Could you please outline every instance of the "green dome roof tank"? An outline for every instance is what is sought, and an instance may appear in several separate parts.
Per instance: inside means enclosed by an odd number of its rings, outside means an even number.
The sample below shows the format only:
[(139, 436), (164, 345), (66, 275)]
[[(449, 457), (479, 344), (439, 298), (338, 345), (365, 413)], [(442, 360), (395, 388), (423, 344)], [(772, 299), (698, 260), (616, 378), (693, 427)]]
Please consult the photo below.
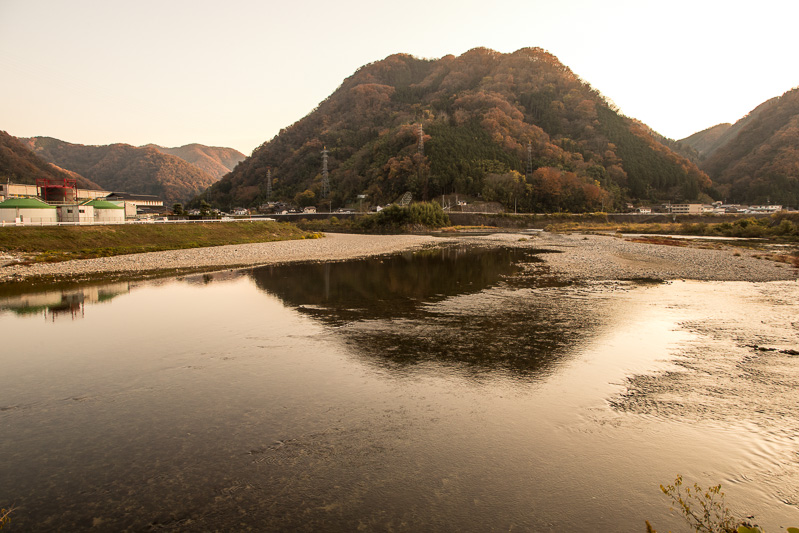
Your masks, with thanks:
[(56, 209), (56, 207), (34, 198), (10, 198), (0, 203), (0, 209), (10, 208), (29, 209)]
[(93, 200), (85, 203), (84, 205), (92, 206), (96, 209), (124, 209), (124, 207), (108, 201), (102, 200)]

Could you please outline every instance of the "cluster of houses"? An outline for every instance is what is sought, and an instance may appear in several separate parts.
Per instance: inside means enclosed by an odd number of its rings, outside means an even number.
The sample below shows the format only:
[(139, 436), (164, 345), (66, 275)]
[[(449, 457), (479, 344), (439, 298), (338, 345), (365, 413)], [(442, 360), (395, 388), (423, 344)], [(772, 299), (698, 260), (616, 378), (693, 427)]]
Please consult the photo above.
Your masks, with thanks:
[(51, 225), (61, 223), (89, 224), (98, 223), (123, 223), (127, 220), (139, 218), (163, 211), (163, 201), (152, 195), (137, 195), (77, 188), (75, 180), (66, 179), (62, 180), (37, 180), (37, 185), (0, 183), (0, 224), (29, 225)]
[(627, 207), (636, 213), (646, 215), (655, 213), (700, 215), (705, 214), (773, 214), (783, 210), (783, 206), (779, 205), (757, 205), (725, 204), (722, 202), (715, 202), (712, 204), (666, 204), (654, 207), (641, 207), (635, 208), (631, 205)]
[[(37, 185), (0, 183), (0, 224), (31, 225), (49, 225), (61, 223), (87, 224), (100, 223), (123, 223), (128, 220), (137, 220), (166, 214), (162, 199), (151, 195), (137, 195), (121, 192), (102, 191), (77, 188), (75, 179), (58, 180), (37, 180)], [(665, 204), (653, 207), (636, 207), (628, 205), (629, 210), (640, 215), (661, 214), (675, 214), (694, 215), (735, 213), (740, 214), (772, 214), (784, 210), (781, 205), (744, 205), (715, 202), (711, 204)], [(263, 213), (288, 214), (316, 214), (316, 207), (310, 206), (301, 210), (281, 202), (269, 202), (252, 211)], [(235, 216), (245, 216), (253, 214), (250, 210), (236, 207), (231, 214)], [(188, 211), (188, 215), (201, 215), (200, 209)], [(213, 209), (215, 215), (228, 215)], [(338, 209), (341, 214), (353, 210)], [(371, 209), (379, 211), (379, 207)]]

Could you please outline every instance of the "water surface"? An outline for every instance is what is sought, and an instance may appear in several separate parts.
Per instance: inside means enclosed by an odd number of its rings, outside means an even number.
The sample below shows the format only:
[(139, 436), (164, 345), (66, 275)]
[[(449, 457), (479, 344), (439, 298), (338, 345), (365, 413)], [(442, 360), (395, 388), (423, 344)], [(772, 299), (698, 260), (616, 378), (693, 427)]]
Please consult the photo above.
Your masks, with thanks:
[(0, 505), (17, 504), (13, 525), (20, 530), (204, 530), (593, 531), (642, 531), (645, 518), (661, 530), (681, 530), (658, 486), (680, 474), (703, 485), (723, 483), (730, 505), (741, 514), (753, 514), (770, 529), (799, 524), (798, 357), (789, 353), (798, 346), (798, 283), (560, 283), (531, 252), (458, 248), (349, 262), (294, 265), (102, 287), (72, 287), (64, 291), (0, 295), (0, 327), (4, 344), (0, 377)]

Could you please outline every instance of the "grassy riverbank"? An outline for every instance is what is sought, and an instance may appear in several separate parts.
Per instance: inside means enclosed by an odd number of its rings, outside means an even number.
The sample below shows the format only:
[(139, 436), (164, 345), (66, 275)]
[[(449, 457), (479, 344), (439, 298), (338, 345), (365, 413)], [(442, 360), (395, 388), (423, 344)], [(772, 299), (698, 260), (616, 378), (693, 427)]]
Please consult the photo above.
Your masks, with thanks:
[(85, 226), (0, 227), (0, 252), (16, 256), (32, 262), (43, 262), (102, 257), (135, 253), (194, 248), (235, 244), (257, 243), (308, 238), (314, 236), (289, 223), (253, 221), (249, 222), (172, 224), (138, 224)]
[(517, 231), (527, 229), (539, 229), (559, 233), (579, 232), (592, 233), (635, 233), (733, 237), (749, 239), (768, 239), (786, 242), (799, 242), (799, 213), (781, 213), (769, 216), (723, 215), (654, 215), (650, 217), (641, 217), (634, 215), (595, 213), (510, 214), (452, 213), (446, 214), (438, 206), (432, 207), (426, 204), (417, 204), (406, 210), (393, 207), (376, 214), (345, 217), (314, 218), (310, 220), (302, 218), (296, 222), (304, 230), (346, 233), (404, 233), (445, 228), (450, 231), (479, 228), (489, 231)]
[(567, 219), (549, 224), (546, 228), (548, 231), (565, 232), (608, 232), (686, 235), (734, 237), (751, 239), (756, 238), (765, 238), (796, 242), (799, 241), (799, 215), (793, 214), (778, 214), (766, 217), (756, 217), (740, 218), (734, 221), (715, 222), (710, 217), (706, 222), (658, 223), (620, 223), (611, 221), (593, 220), (571, 220)]

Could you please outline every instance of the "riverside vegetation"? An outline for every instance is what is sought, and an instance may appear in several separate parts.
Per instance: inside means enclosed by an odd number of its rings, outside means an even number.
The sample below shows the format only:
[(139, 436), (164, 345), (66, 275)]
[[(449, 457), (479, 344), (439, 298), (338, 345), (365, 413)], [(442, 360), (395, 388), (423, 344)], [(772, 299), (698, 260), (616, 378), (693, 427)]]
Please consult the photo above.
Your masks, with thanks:
[(450, 225), (450, 220), (439, 204), (432, 202), (414, 203), (407, 207), (402, 207), (395, 205), (390, 206), (377, 213), (364, 215), (354, 218), (340, 219), (334, 216), (324, 220), (312, 220), (302, 219), (297, 223), (300, 228), (310, 231), (329, 231), (355, 233), (403, 233), (420, 230), (438, 229)]
[(704, 236), (717, 236), (743, 238), (771, 238), (789, 241), (799, 241), (799, 215), (790, 213), (782, 213), (764, 217), (741, 218), (733, 222), (714, 222), (709, 217), (708, 222), (690, 223), (643, 223), (639, 224), (621, 223), (615, 223), (595, 218), (591, 220), (569, 217), (565, 217), (560, 221), (551, 223), (546, 229), (553, 231), (613, 231), (626, 233), (674, 234)]
[[(673, 506), (680, 512), (692, 530), (698, 533), (766, 533), (763, 529), (735, 516), (726, 505), (724, 500), (725, 494), (721, 490), (721, 484), (704, 489), (696, 483), (692, 486), (684, 486), (682, 476), (678, 475), (673, 484), (659, 486), (661, 491), (671, 498)], [(646, 521), (647, 533), (657, 533), (650, 523)], [(799, 529), (792, 527), (787, 527), (787, 533), (799, 533)]]
[(12, 507), (7, 509), (5, 508), (0, 508), (0, 529), (9, 524), (11, 520), (11, 515), (15, 508)]

